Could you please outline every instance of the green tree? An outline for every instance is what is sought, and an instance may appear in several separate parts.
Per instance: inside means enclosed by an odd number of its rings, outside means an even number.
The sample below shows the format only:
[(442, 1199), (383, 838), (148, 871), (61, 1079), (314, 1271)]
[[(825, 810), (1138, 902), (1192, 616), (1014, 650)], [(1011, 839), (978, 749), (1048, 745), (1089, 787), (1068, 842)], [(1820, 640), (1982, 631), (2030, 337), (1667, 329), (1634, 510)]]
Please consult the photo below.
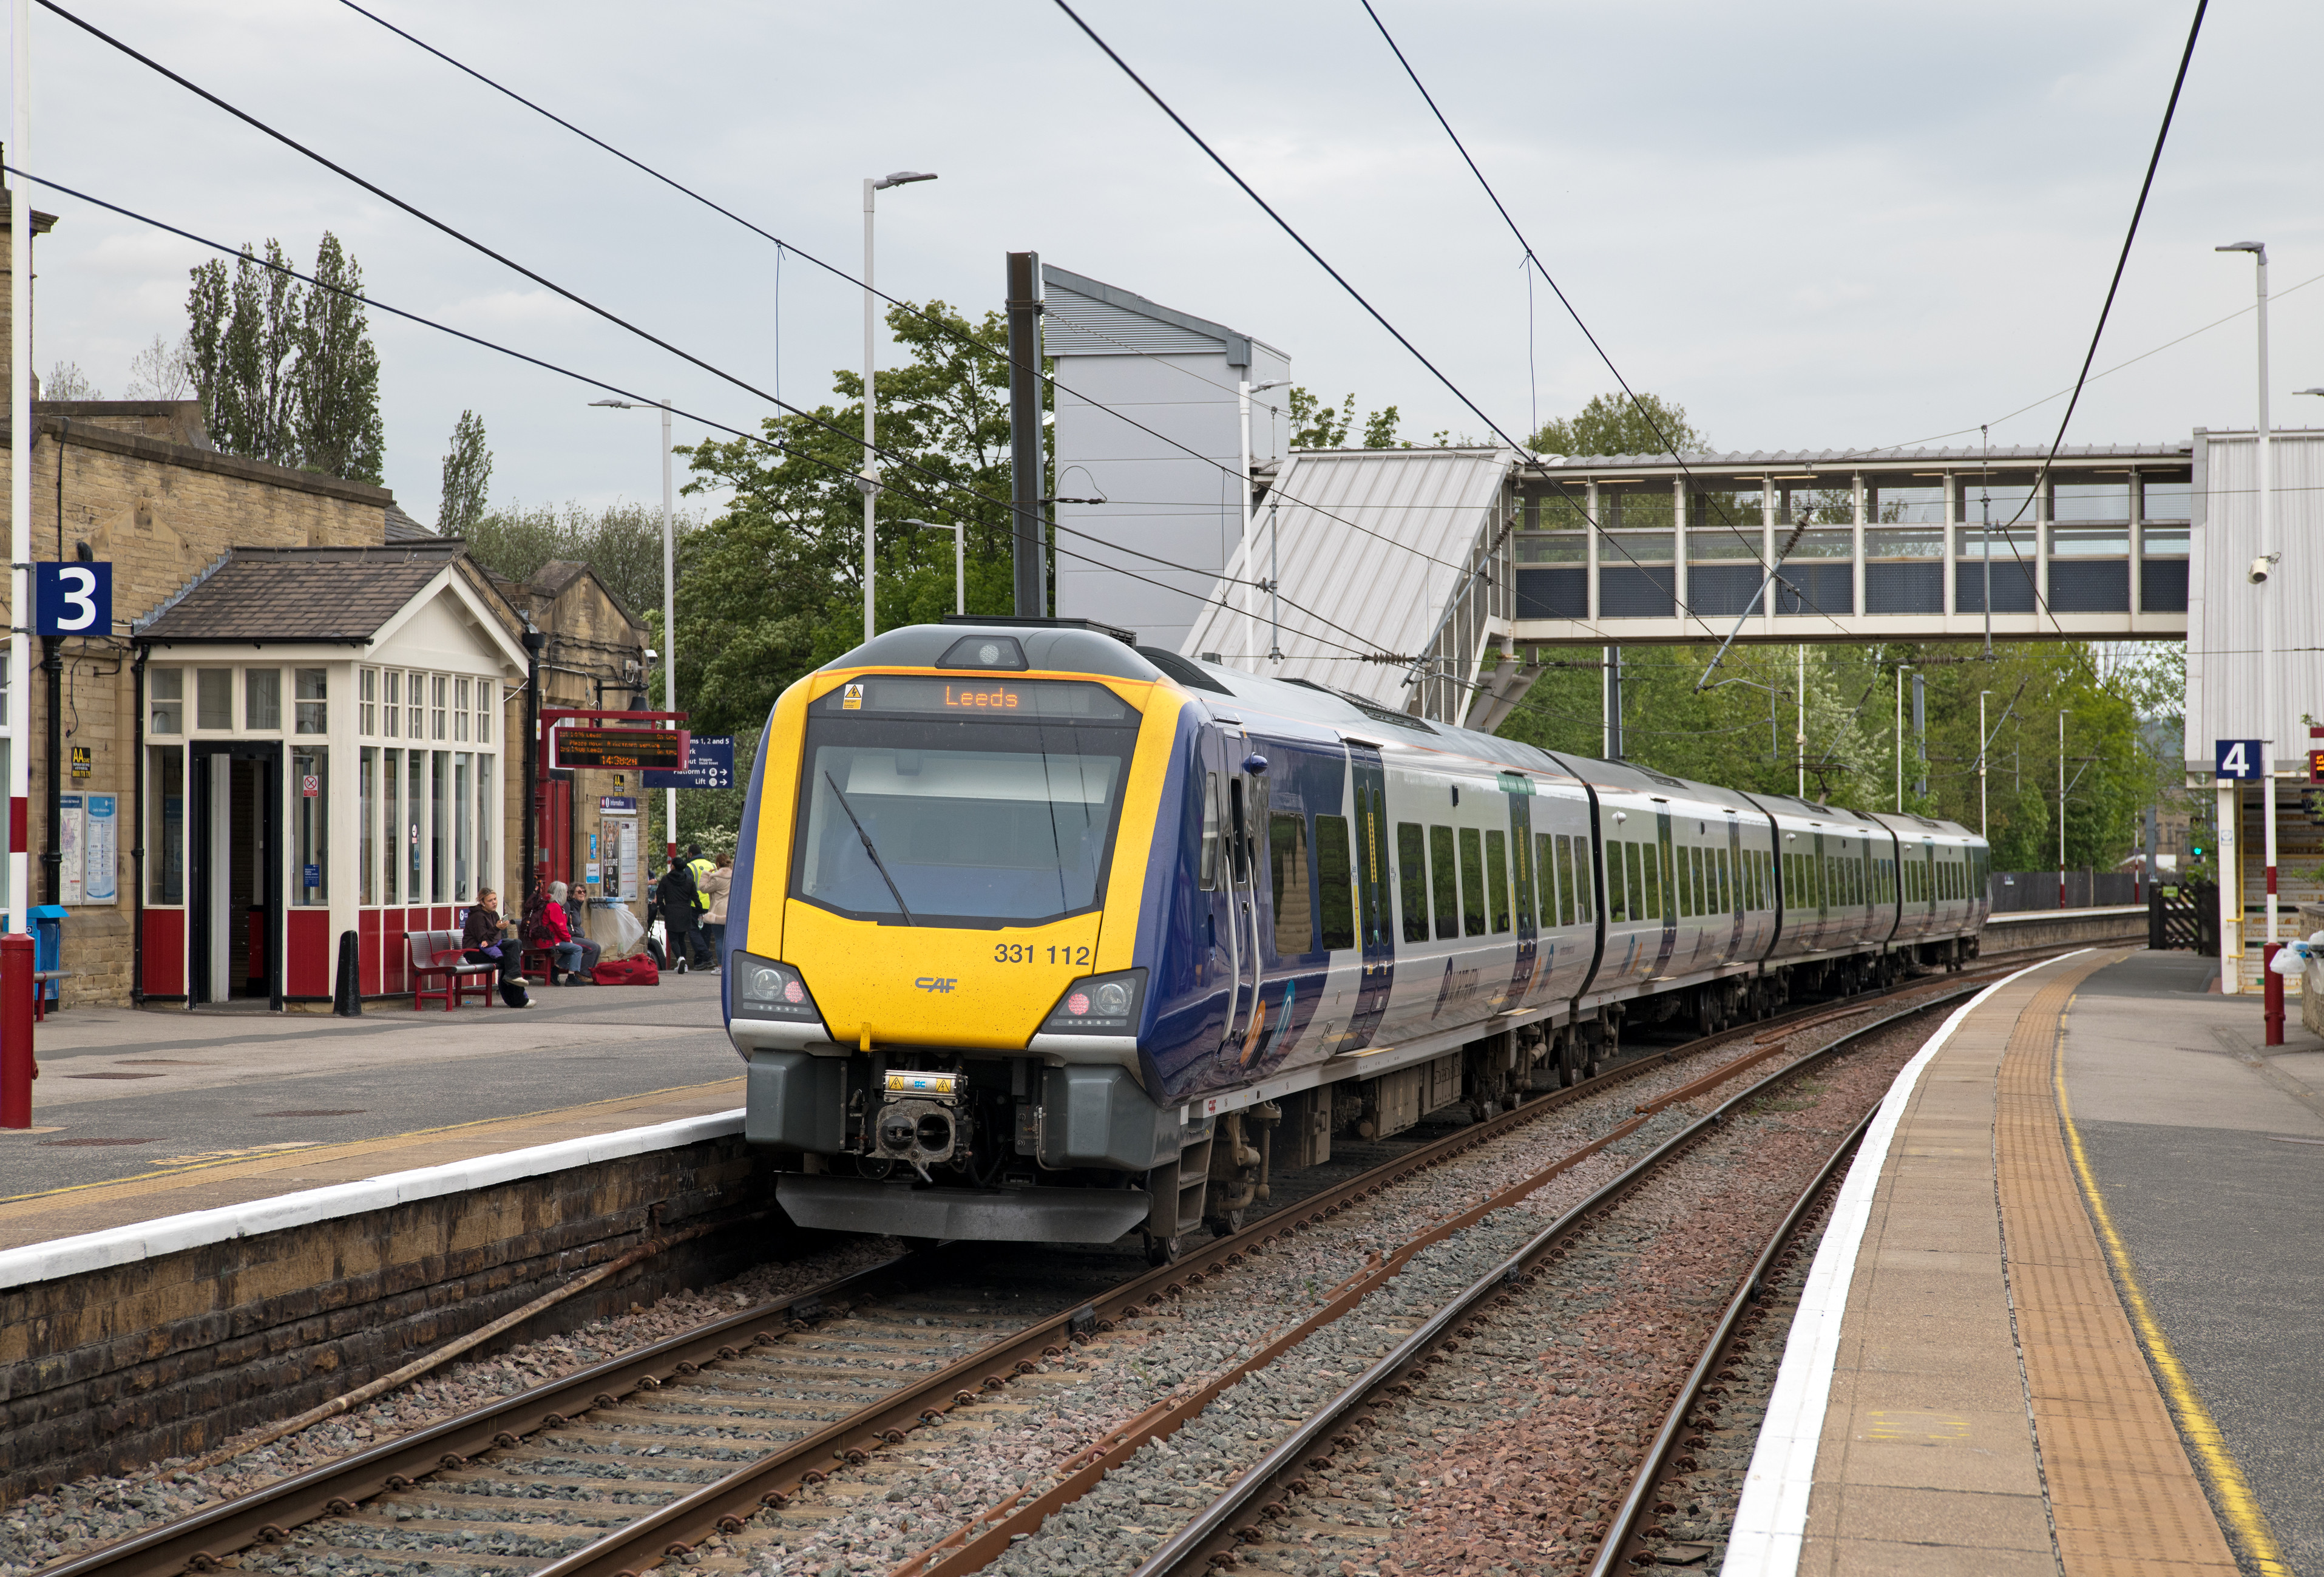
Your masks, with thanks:
[[(1344, 447), (1350, 432), (1355, 429), (1356, 396), (1351, 392), (1336, 408), (1302, 386), (1294, 385), (1289, 391), (1287, 402), (1292, 429), (1288, 446), (1294, 449), (1333, 449)], [(1396, 404), (1371, 412), (1361, 425), (1361, 447), (1379, 448), (1413, 446), (1397, 437), (1401, 416)], [(1442, 442), (1444, 434), (1435, 436)]]
[(350, 297), (360, 290), (360, 268), (327, 231), (320, 243), (314, 275), (331, 289), (309, 289), (287, 272), (287, 257), (277, 240), (267, 241), (263, 258), (247, 244), (231, 272), (223, 260), (213, 260), (191, 270), (184, 364), (213, 441), (227, 453), (377, 484), (383, 471), (383, 429), (378, 406), (378, 359), (361, 304)]
[[(818, 409), (816, 421), (790, 414), (766, 419), (763, 442), (741, 438), (684, 448), (695, 475), (687, 491), (733, 490), (726, 510), (687, 540), (680, 568), (677, 641), (680, 691), (699, 728), (717, 733), (759, 725), (781, 690), (801, 675), (862, 641), (862, 496), (853, 479), (861, 467), (862, 375), (835, 373), (835, 402)], [(973, 322), (941, 301), (890, 309), (887, 320), (907, 359), (878, 374), (877, 439), (883, 449), (909, 458), (884, 464), (874, 593), (878, 628), (936, 620), (954, 607), (951, 522), (967, 522), (967, 603), (972, 613), (1003, 613), (1013, 608), (1007, 360), (1005, 323), (996, 312)], [(1055, 552), (1069, 556), (1084, 549), (1073, 536), (1061, 533)], [(945, 530), (906, 525), (917, 517)]]
[[(662, 523), (659, 507), (622, 501), (592, 508), (570, 502), (561, 507), (512, 504), (481, 510), (463, 530), (470, 557), (491, 572), (519, 582), (529, 581), (551, 559), (588, 563), (602, 583), (632, 614), (647, 622), (658, 640), (660, 632)], [(692, 512), (676, 514), (671, 526), (682, 558), (699, 521)]]
[(1672, 450), (1694, 451), (1706, 447), (1708, 441), (1692, 424), (1683, 407), (1650, 392), (1639, 394), (1635, 402), (1627, 395), (1618, 392), (1592, 396), (1576, 416), (1546, 422), (1529, 440), (1529, 447), (1539, 453), (1570, 456), (1655, 455)]
[(318, 284), (303, 292), (292, 385), (299, 466), (350, 480), (379, 484), (383, 474), (383, 426), (379, 406), (379, 356), (368, 331), (359, 266), (328, 231), (322, 235), (313, 272)]
[(471, 410), (464, 410), (456, 424), (449, 448), (443, 461), (438, 531), (447, 536), (465, 536), (485, 512), (493, 456), (486, 444), (484, 422)]

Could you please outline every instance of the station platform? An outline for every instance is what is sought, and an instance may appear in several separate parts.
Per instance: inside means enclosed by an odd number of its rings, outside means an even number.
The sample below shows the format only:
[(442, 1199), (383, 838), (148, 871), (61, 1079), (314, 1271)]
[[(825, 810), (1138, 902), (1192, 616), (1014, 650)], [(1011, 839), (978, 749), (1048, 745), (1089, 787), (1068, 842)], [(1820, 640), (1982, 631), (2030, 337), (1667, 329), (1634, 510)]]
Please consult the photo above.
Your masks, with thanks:
[(354, 1019), (226, 1010), (76, 1008), (37, 1027), (33, 1129), (0, 1131), (0, 1252), (378, 1177), (706, 1118), (742, 1105), (741, 1066), (721, 1027), (717, 974), (664, 975), (657, 988), (535, 988), (536, 1008), (372, 1009)]
[(2324, 1402), (2324, 1042), (2291, 1025), (2284, 1047), (2263, 1048), (2259, 999), (2217, 995), (2214, 960), (2116, 947), (2075, 954), (2013, 975), (1960, 1009), (1905, 1069), (1871, 1127), (1816, 1255), (1752, 1462), (1723, 1569), (1728, 1573), (2324, 1573), (2324, 1499), (2313, 1490), (2324, 1455), (2314, 1424)]

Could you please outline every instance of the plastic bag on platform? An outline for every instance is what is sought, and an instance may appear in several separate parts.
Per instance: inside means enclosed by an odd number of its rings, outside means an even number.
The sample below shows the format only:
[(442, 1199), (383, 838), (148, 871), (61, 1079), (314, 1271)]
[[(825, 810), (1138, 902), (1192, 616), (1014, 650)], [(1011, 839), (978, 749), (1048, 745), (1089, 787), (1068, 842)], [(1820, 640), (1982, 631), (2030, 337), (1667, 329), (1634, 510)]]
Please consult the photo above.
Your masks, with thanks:
[(645, 935), (642, 925), (626, 905), (611, 904), (594, 909), (593, 918), (602, 918), (604, 935), (594, 935), (601, 927), (592, 926), (593, 939), (597, 940), (605, 958), (622, 958), (637, 952), (643, 943)]
[(2310, 954), (2310, 945), (2302, 943), (2290, 943), (2281, 946), (2271, 962), (2270, 968), (2278, 974), (2288, 977), (2299, 976), (2305, 968)]

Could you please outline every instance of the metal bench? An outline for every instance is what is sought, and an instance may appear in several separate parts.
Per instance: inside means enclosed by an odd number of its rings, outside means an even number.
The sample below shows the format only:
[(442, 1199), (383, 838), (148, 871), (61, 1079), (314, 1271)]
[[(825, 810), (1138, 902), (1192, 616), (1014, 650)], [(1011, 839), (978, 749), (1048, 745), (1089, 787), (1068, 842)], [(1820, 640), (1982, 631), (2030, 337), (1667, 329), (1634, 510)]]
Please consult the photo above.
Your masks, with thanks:
[(480, 1005), (489, 1005), (500, 967), (494, 962), (467, 962), (456, 931), (412, 931), (406, 935), (416, 1011), (430, 1000), (441, 1000), (447, 1013), (470, 998)]

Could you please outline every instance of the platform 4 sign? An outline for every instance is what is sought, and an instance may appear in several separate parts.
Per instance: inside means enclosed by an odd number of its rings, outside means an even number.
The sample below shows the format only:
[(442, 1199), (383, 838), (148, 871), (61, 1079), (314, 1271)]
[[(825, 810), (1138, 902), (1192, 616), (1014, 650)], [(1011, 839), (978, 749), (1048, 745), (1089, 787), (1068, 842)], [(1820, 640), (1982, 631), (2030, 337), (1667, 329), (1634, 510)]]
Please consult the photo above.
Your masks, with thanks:
[(682, 730), (559, 727), (551, 730), (552, 770), (642, 770), (680, 771), (687, 767), (689, 734)]

